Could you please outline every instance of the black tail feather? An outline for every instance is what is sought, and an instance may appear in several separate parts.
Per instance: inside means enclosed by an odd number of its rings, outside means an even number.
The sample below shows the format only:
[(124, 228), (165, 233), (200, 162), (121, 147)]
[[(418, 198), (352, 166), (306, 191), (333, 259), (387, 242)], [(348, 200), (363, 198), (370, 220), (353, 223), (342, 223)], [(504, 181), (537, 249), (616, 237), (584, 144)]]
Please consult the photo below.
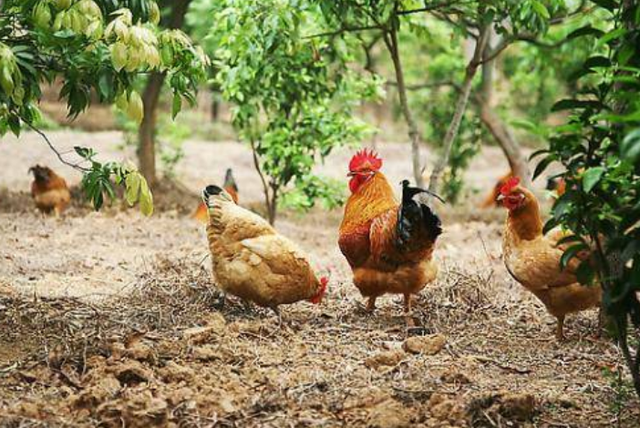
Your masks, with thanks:
[(426, 191), (416, 187), (410, 187), (408, 181), (403, 181), (403, 189), (402, 202), (398, 212), (397, 231), (397, 242), (399, 246), (403, 247), (409, 244), (420, 236), (420, 241), (424, 240), (434, 242), (442, 232), (441, 222), (439, 218), (428, 205), (423, 202), (417, 201), (413, 198), (417, 195)]
[(208, 205), (209, 198), (210, 196), (214, 196), (219, 194), (224, 190), (218, 186), (214, 185), (209, 185), (203, 190), (202, 197), (205, 204), (206, 205)]

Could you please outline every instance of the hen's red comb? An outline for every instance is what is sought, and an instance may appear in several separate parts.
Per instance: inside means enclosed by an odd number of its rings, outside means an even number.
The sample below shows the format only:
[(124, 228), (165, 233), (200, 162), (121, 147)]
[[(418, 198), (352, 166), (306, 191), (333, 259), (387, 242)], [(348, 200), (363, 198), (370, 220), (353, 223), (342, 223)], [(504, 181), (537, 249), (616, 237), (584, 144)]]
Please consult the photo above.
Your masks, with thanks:
[(372, 150), (368, 150), (365, 148), (354, 155), (351, 160), (349, 164), (349, 170), (354, 171), (364, 169), (368, 167), (369, 169), (377, 171), (382, 167), (382, 159), (378, 157), (377, 153)]
[(501, 187), (500, 192), (503, 195), (508, 195), (514, 187), (515, 188), (520, 182), (520, 178), (518, 177), (512, 177)]

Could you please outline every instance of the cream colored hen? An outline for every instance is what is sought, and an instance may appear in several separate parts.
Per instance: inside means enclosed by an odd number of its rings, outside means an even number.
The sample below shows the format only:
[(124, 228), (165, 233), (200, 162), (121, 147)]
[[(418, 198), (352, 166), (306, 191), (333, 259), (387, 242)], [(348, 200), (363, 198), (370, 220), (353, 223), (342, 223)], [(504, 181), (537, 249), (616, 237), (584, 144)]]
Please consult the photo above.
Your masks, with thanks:
[(295, 244), (279, 234), (267, 221), (255, 214), (235, 204), (231, 195), (219, 186), (208, 186), (203, 193), (203, 198), (209, 212), (209, 221), (207, 227), (207, 234), (212, 260), (214, 279), (223, 291), (264, 307), (272, 308), (278, 314), (278, 305), (295, 303), (304, 299), (316, 304), (320, 303), (326, 291), (328, 280), (325, 276), (319, 280), (316, 276), (305, 253)]
[(589, 252), (578, 254), (578, 258), (572, 259), (564, 269), (560, 269), (560, 260), (567, 246), (558, 242), (567, 235), (563, 230), (555, 229), (543, 235), (543, 224), (537, 199), (531, 191), (519, 185), (518, 178), (512, 178), (501, 189), (499, 199), (509, 212), (503, 238), (503, 249), (505, 265), (511, 276), (536, 296), (557, 319), (556, 339), (564, 340), (563, 327), (566, 315), (598, 306), (601, 300), (601, 288), (598, 284), (593, 286), (587, 286), (579, 284), (576, 274), (580, 262), (589, 258)]

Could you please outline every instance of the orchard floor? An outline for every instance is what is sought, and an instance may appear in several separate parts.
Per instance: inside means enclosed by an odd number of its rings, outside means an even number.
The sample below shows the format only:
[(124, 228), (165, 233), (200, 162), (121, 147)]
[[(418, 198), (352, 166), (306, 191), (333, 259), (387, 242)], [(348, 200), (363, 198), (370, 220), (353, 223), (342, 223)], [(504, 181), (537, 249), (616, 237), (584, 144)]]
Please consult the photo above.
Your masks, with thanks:
[[(190, 193), (180, 194), (175, 186), (163, 186), (155, 195), (160, 210), (149, 219), (115, 205), (95, 214), (77, 201), (61, 219), (43, 218), (30, 207), (28, 167), (36, 163), (49, 164), (76, 185), (80, 176), (60, 165), (36, 135), (27, 133), (19, 140), (8, 137), (0, 141), (0, 426), (302, 426), (391, 427), (414, 426), (638, 427), (640, 423), (640, 404), (628, 387), (626, 372), (616, 347), (596, 336), (596, 311), (571, 316), (566, 326), (567, 342), (558, 344), (553, 337), (555, 322), (539, 302), (510, 279), (499, 258), (504, 212), (474, 208), (507, 167), (496, 149), (486, 149), (469, 170), (468, 183), (482, 192), (470, 195), (460, 207), (440, 207), (446, 230), (438, 244), (439, 278), (419, 295), (410, 321), (419, 327), (409, 328), (399, 297), (384, 297), (373, 315), (365, 314), (360, 295), (350, 281), (350, 272), (336, 245), (340, 212), (283, 213), (277, 229), (302, 244), (319, 268), (331, 271), (330, 291), (321, 306), (302, 303), (284, 308), (282, 325), (271, 312), (246, 307), (235, 299), (219, 309), (217, 289), (210, 279), (208, 254), (203, 227), (188, 215), (198, 201), (196, 195), (204, 185), (221, 180), (227, 167), (233, 167), (243, 205), (256, 206), (262, 193), (248, 150), (238, 143), (188, 142), (176, 175)], [(91, 145), (106, 159), (122, 159), (120, 133), (49, 132), (52, 141), (64, 151), (75, 145)], [(395, 185), (411, 172), (405, 145), (380, 144), (385, 171)], [(319, 172), (342, 180), (350, 153), (344, 150), (332, 156)], [(431, 350), (416, 354), (404, 350), (421, 336), (430, 339)]]

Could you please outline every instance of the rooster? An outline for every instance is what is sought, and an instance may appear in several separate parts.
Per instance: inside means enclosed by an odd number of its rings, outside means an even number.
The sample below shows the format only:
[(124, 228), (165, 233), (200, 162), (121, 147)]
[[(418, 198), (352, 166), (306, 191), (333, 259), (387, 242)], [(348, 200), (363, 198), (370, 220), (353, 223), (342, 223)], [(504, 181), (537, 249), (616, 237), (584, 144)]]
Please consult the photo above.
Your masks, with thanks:
[(29, 173), (33, 173), (34, 179), (31, 186), (31, 193), (37, 208), (43, 213), (47, 214), (54, 212), (57, 217), (61, 215), (71, 201), (71, 195), (69, 189), (65, 180), (49, 168), (45, 166), (35, 165), (29, 169)]
[(354, 283), (364, 297), (368, 298), (367, 311), (374, 311), (377, 297), (387, 293), (403, 294), (405, 312), (411, 310), (411, 295), (418, 293), (436, 277), (438, 269), (432, 258), (436, 240), (442, 232), (440, 219), (427, 205), (415, 199), (419, 194), (429, 192), (408, 185), (408, 181), (403, 181), (402, 200), (399, 204), (389, 183), (381, 171), (382, 161), (374, 152), (365, 150), (355, 153), (349, 164), (350, 187), (351, 195), (347, 202), (342, 223), (339, 232), (339, 247), (352, 269)]
[[(237, 204), (239, 200), (238, 197), (238, 187), (234, 178), (232, 169), (228, 168), (225, 175), (225, 179), (223, 187), (225, 191), (232, 197), (233, 201)], [(207, 206), (204, 202), (200, 202), (197, 208), (192, 217), (204, 223), (208, 222)]]
[(207, 227), (207, 234), (213, 265), (214, 278), (224, 293), (232, 294), (244, 300), (253, 302), (260, 306), (270, 308), (279, 315), (278, 306), (282, 304), (289, 304), (304, 300), (318, 305), (325, 295), (328, 282), (327, 276), (318, 279), (311, 266), (307, 255), (292, 242), (281, 235), (263, 218), (237, 205), (234, 201), (232, 195), (220, 187), (211, 185), (203, 191), (203, 199), (208, 209), (209, 220)]
[(519, 185), (519, 179), (514, 177), (503, 186), (498, 198), (509, 212), (507, 218), (503, 240), (503, 251), (506, 268), (512, 277), (535, 295), (557, 319), (556, 338), (560, 341), (564, 339), (563, 328), (565, 317), (568, 313), (578, 312), (599, 305), (601, 298), (601, 289), (599, 285), (591, 286), (580, 285), (576, 277), (576, 271), (581, 261), (589, 258), (588, 252), (580, 254), (569, 262), (565, 268), (561, 269), (560, 260), (567, 246), (557, 243), (568, 234), (559, 229), (555, 229), (544, 235), (538, 202), (534, 194), (527, 189)]

